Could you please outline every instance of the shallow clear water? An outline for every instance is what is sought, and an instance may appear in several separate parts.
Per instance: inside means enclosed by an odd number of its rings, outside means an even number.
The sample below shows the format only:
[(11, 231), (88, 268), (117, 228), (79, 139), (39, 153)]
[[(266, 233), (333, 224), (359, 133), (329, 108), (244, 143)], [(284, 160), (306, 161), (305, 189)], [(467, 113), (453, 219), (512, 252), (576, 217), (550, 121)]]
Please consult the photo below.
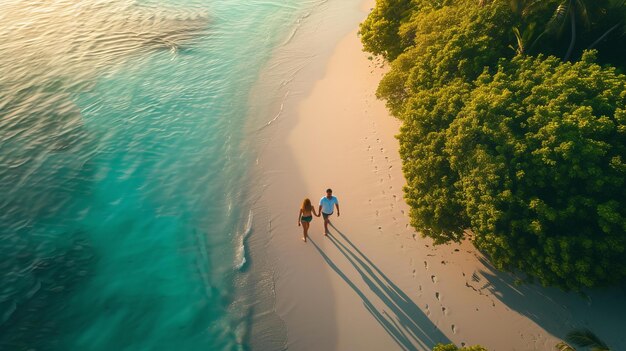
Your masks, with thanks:
[(245, 251), (241, 246), (249, 229), (252, 214), (246, 190), (251, 153), (242, 147), (250, 90), (275, 47), (287, 41), (305, 10), (316, 6), (316, 1), (276, 0), (107, 0), (2, 0), (0, 8), (0, 204), (0, 350), (232, 350), (248, 348), (249, 314), (237, 300), (236, 283), (245, 273)]

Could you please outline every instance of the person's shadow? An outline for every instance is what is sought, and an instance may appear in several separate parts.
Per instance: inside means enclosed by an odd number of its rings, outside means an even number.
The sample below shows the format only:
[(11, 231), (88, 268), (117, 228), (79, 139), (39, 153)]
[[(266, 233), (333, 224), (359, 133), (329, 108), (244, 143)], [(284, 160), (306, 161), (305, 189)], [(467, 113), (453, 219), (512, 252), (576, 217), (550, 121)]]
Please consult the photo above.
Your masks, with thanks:
[(317, 251), (328, 264), (356, 293), (362, 300), (366, 308), (378, 322), (403, 350), (429, 350), (439, 343), (447, 344), (451, 342), (408, 296), (397, 286), (335, 226), (330, 224), (337, 232), (346, 245), (331, 233), (327, 237), (351, 264), (369, 288), (385, 306), (381, 309), (376, 307), (372, 302), (321, 249), (314, 241), (310, 239)]

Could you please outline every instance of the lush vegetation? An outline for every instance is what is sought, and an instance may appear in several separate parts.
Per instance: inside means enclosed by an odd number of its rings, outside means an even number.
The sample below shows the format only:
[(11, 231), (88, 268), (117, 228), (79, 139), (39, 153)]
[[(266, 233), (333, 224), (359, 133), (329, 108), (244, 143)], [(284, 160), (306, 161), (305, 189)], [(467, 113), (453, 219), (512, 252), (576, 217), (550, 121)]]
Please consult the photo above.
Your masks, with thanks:
[(439, 344), (434, 347), (432, 351), (488, 351), (483, 347), (478, 345), (474, 346), (465, 347), (459, 348), (456, 345), (452, 344)]
[(386, 100), (389, 110), (404, 122), (399, 137), (406, 179), (405, 196), (411, 208), (412, 225), (438, 243), (461, 240), (470, 228), (476, 246), (488, 255), (494, 265), (502, 269), (522, 271), (546, 285), (556, 285), (566, 289), (610, 285), (624, 280), (626, 272), (626, 76), (619, 73), (626, 60), (624, 48), (626, 9), (623, 2), (570, 0), (378, 0), (376, 7), (360, 28), (365, 49), (391, 61), (391, 68), (379, 85), (378, 96)]

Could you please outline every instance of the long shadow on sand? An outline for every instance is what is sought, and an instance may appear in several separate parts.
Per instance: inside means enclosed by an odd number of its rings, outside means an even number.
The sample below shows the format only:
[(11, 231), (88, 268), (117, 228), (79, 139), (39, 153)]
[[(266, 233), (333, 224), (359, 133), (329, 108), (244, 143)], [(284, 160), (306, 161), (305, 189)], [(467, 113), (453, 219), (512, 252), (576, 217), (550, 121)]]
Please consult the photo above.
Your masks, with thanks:
[(329, 234), (329, 239), (351, 264), (371, 290), (384, 305), (384, 308), (377, 308), (372, 302), (321, 249), (312, 239), (310, 240), (321, 256), (336, 273), (349, 285), (362, 300), (366, 308), (378, 322), (403, 350), (430, 350), (438, 343), (447, 343), (451, 342), (430, 320), (412, 300), (399, 288), (341, 232), (336, 227), (332, 226), (347, 245), (342, 242), (332, 234)]

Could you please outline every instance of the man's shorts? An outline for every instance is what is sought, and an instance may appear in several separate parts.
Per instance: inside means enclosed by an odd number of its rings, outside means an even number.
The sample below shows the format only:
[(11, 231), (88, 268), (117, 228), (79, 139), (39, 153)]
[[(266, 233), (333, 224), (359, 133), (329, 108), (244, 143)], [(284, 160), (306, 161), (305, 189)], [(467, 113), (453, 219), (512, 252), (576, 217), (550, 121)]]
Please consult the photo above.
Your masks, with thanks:
[(322, 212), (322, 215), (324, 219), (326, 219), (333, 214), (332, 212), (329, 214)]

